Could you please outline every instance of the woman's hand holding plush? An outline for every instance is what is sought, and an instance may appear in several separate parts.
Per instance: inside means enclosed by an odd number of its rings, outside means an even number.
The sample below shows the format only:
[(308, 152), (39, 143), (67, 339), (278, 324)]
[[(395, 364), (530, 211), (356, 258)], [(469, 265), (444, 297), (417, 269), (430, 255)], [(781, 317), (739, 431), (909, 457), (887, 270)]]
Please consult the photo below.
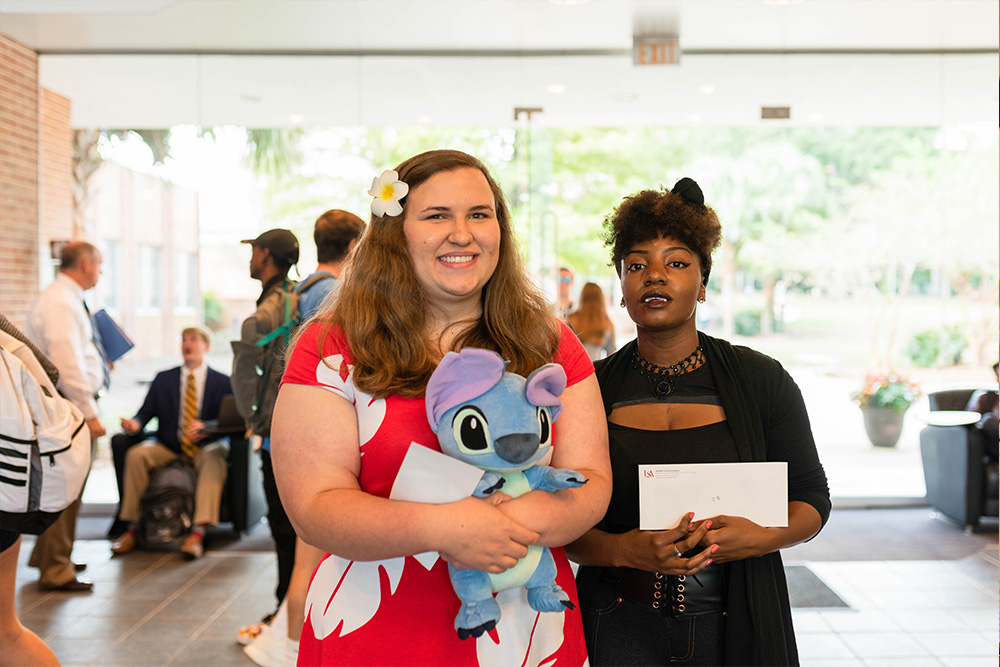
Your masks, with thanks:
[(527, 555), (529, 546), (538, 542), (540, 535), (510, 518), (496, 508), (497, 502), (492, 498), (480, 499), (471, 497), (442, 506), (441, 533), (442, 547), (439, 551), (442, 558), (458, 569), (476, 569), (496, 574), (500, 573), (516, 565), (517, 561)]

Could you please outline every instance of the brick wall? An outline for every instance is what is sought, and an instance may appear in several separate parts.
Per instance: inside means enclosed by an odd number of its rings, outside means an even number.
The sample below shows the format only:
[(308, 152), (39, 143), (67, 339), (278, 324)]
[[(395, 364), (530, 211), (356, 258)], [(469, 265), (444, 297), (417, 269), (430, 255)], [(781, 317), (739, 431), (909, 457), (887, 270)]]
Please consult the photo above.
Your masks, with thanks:
[(23, 326), (26, 315), (39, 290), (51, 279), (56, 267), (51, 258), (48, 241), (73, 239), (72, 200), (72, 158), (73, 138), (70, 100), (51, 91), (39, 88), (37, 55), (30, 49), (0, 33), (0, 240), (0, 310), (19, 326)]
[(71, 110), (70, 99), (43, 88), (40, 92), (40, 179), (39, 192), (40, 252), (39, 261), (42, 265), (41, 269), (43, 285), (57, 268), (50, 257), (49, 241), (74, 239), (73, 221), (72, 174), (73, 134), (70, 114)]
[(38, 281), (39, 207), (39, 99), (37, 55), (28, 48), (0, 33), (0, 239), (0, 310), (20, 327), (37, 292)]

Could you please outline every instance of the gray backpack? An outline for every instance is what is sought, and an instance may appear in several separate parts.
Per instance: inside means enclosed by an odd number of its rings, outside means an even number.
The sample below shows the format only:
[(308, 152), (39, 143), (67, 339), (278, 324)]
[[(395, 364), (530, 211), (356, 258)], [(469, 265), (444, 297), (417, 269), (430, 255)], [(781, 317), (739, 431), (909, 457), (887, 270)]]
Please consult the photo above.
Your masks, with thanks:
[(193, 525), (195, 487), (196, 473), (190, 462), (182, 459), (177, 459), (155, 469), (151, 472), (149, 485), (140, 500), (141, 512), (139, 531), (139, 542), (144, 549), (156, 551), (173, 551), (179, 548), (191, 530)]
[[(241, 340), (231, 342), (234, 355), (232, 382), (239, 409), (254, 433), (266, 437), (270, 435), (271, 420), (282, 374), (285, 367), (287, 346), (301, 320), (299, 305), (301, 294), (320, 281), (334, 278), (329, 272), (321, 272), (299, 284), (286, 280), (279, 289), (272, 291), (261, 303), (254, 315), (244, 321), (241, 330)], [(250, 395), (254, 397), (252, 405), (247, 405), (248, 401), (245, 397)]]

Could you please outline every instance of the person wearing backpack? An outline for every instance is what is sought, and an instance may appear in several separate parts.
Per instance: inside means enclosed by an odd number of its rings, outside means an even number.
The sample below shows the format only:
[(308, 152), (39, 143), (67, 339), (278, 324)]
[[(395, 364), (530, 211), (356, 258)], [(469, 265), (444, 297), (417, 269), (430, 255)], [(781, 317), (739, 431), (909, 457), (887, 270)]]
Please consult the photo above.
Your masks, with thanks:
[[(265, 620), (241, 628), (239, 638), (241, 642), (248, 642), (244, 650), (256, 664), (268, 667), (282, 663), (293, 664), (303, 623), (304, 608), (309, 579), (324, 553), (296, 538), (292, 570), (289, 576), (286, 598), (283, 605), (279, 598), (279, 611), (265, 616)], [(315, 222), (313, 236), (317, 251), (318, 269), (297, 284), (294, 291), (299, 297), (299, 327), (317, 312), (330, 293), (335, 293), (339, 286), (341, 274), (365, 228), (365, 223), (360, 217), (341, 209), (331, 209), (320, 215)]]
[(242, 322), (240, 340), (232, 342), (233, 357), (232, 386), (237, 409), (247, 423), (247, 439), (259, 435), (263, 484), (268, 507), (267, 518), (277, 555), (278, 581), (275, 593), (278, 605), (284, 600), (295, 558), (295, 533), (278, 496), (270, 455), (270, 437), (271, 415), (284, 365), (284, 352), (294, 328), (299, 322), (299, 295), (295, 293), (296, 282), (288, 278), (289, 269), (299, 260), (299, 243), (294, 234), (286, 229), (272, 229), (262, 233), (256, 238), (241, 241), (252, 246), (249, 268), (251, 278), (260, 281), (262, 288), (254, 313)]
[(300, 324), (306, 321), (317, 311), (327, 295), (338, 287), (341, 273), (365, 227), (364, 221), (359, 217), (349, 212), (338, 209), (331, 209), (320, 215), (315, 222), (313, 236), (317, 251), (318, 266), (316, 270), (297, 285), (296, 290), (300, 297)]
[(152, 471), (173, 461), (180, 460), (193, 466), (195, 473), (193, 527), (179, 548), (185, 558), (194, 559), (203, 555), (204, 535), (208, 527), (218, 524), (221, 498), (227, 475), (228, 443), (218, 434), (209, 434), (204, 429), (204, 420), (217, 419), (223, 397), (231, 392), (230, 377), (209, 367), (204, 361), (211, 344), (209, 333), (199, 327), (188, 327), (182, 331), (181, 342), (182, 365), (157, 374), (150, 387), (142, 406), (133, 419), (121, 419), (121, 427), (128, 436), (139, 434), (151, 419), (156, 418), (158, 422), (155, 438), (129, 447), (125, 457), (124, 491), (121, 504), (121, 518), (129, 524), (128, 529), (112, 544), (111, 549), (117, 555), (133, 551), (139, 543), (139, 523), (142, 516), (141, 499), (150, 484)]

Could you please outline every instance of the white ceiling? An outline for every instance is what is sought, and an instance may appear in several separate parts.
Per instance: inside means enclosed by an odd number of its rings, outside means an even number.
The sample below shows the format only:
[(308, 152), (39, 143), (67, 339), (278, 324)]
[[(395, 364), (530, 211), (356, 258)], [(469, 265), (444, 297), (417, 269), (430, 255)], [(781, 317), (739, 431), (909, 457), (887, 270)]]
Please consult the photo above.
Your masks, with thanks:
[[(72, 98), (75, 126), (163, 127), (180, 123), (277, 127), (299, 124), (360, 125), (512, 125), (516, 107), (541, 107), (531, 121), (544, 125), (933, 125), (949, 122), (997, 122), (1000, 99), (1000, 4), (994, 0), (805, 0), (785, 6), (754, 0), (599, 0), (568, 2), (523, 0), (0, 0), (0, 31), (40, 52), (41, 85)], [(632, 60), (633, 36), (677, 34), (682, 54), (679, 65), (635, 66)], [(760, 120), (761, 105), (791, 106), (791, 120)]]

